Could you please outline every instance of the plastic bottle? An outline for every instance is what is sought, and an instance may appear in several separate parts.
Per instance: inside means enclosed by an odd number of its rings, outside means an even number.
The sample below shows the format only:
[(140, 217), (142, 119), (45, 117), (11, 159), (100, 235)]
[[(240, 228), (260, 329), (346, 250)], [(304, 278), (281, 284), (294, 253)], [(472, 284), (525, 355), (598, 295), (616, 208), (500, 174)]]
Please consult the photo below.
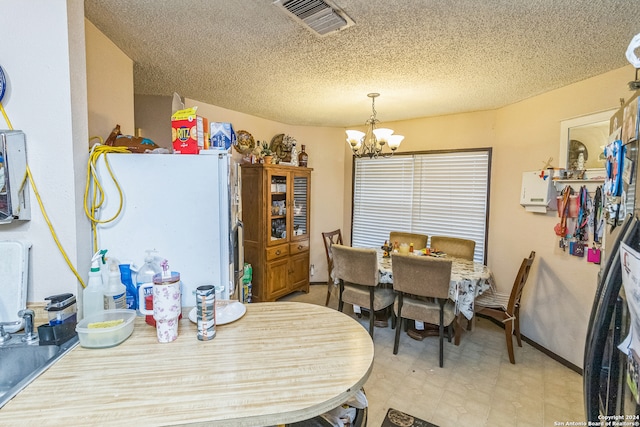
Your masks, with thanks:
[(138, 303), (137, 290), (135, 285), (133, 284), (131, 272), (131, 268), (130, 264), (120, 264), (119, 267), (121, 278), (121, 282), (125, 285), (126, 291), (126, 308), (129, 309), (136, 310), (138, 307)]
[[(153, 284), (153, 276), (162, 272), (161, 266), (157, 263), (155, 257), (151, 254), (155, 251), (147, 250), (144, 263), (137, 272), (136, 277), (136, 296), (138, 290), (141, 285), (149, 283)], [(155, 324), (154, 322), (153, 316), (147, 316), (145, 321), (149, 324)], [(146, 297), (144, 301), (139, 301), (139, 308), (141, 307), (149, 309), (152, 307), (146, 307)], [(151, 296), (151, 289), (149, 289), (148, 294), (146, 292), (144, 297)], [(138, 315), (142, 315), (139, 310), (138, 309)]]
[(109, 280), (107, 285), (104, 290), (104, 310), (126, 309), (126, 287), (121, 281), (121, 276), (117, 262), (111, 262), (109, 269)]
[(105, 251), (100, 251), (95, 253), (93, 257), (87, 286), (83, 291), (83, 317), (90, 316), (104, 310), (104, 289), (100, 267), (101, 259)]

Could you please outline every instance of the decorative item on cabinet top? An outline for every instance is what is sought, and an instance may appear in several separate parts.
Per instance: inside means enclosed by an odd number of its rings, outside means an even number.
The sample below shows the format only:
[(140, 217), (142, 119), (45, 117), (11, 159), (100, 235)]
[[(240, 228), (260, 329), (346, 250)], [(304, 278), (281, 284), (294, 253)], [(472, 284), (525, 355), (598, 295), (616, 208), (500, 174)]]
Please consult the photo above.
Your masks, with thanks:
[(290, 154), (291, 146), (286, 144), (289, 141), (285, 141), (285, 134), (281, 133), (274, 136), (271, 140), (270, 144), (270, 148), (273, 152), (275, 157), (277, 157), (279, 162), (285, 161), (285, 162), (290, 160)]
[(263, 158), (267, 156), (274, 156), (274, 154), (269, 145), (266, 141), (262, 141), (264, 142), (259, 142), (260, 152), (260, 153)]
[(295, 138), (289, 135), (281, 134), (276, 134), (272, 139), (269, 147), (274, 154), (274, 159), (277, 159), (276, 163), (284, 165), (290, 165), (297, 166), (296, 162), (299, 159), (292, 159), (292, 151), (294, 146), (297, 142)]
[(281, 133), (273, 136), (270, 142), (257, 140), (246, 130), (238, 130), (236, 142), (234, 146), (235, 150), (244, 156), (242, 162), (244, 164), (254, 164), (258, 163), (267, 164), (273, 164), (287, 166), (307, 166), (308, 155), (303, 149), (301, 153), (296, 153), (293, 160), (294, 147), (298, 143), (294, 137)]
[(236, 140), (234, 147), (240, 154), (246, 155), (251, 154), (254, 149), (256, 148), (256, 144), (254, 139), (252, 135), (248, 132), (244, 130), (239, 130), (236, 135), (237, 135)]

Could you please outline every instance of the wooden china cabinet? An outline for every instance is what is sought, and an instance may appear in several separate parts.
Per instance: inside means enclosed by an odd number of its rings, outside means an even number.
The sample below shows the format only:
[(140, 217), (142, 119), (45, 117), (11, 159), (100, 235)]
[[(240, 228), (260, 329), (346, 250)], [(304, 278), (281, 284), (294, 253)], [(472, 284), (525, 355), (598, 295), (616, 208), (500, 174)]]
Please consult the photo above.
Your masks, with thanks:
[(244, 239), (245, 261), (251, 264), (253, 269), (252, 288), (252, 300), (256, 302), (273, 301), (290, 293), (300, 290), (309, 293), (309, 241), (310, 219), (310, 179), (312, 169), (303, 167), (274, 165), (250, 164), (242, 164), (242, 213), (244, 225)]

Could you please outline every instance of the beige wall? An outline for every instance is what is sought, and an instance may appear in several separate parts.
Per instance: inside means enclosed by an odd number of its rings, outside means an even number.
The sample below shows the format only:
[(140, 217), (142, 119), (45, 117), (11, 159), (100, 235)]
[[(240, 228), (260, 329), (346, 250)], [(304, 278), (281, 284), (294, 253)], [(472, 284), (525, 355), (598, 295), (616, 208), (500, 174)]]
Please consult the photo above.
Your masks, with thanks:
[[(583, 259), (570, 256), (558, 249), (558, 241), (553, 232), (553, 227), (558, 221), (556, 214), (539, 215), (526, 213), (513, 202), (518, 200), (518, 187), (506, 183), (516, 181), (520, 172), (540, 168), (549, 157), (559, 158), (560, 121), (613, 108), (619, 105), (619, 99), (629, 96), (627, 83), (634, 74), (633, 68), (626, 67), (530, 99), (500, 110), (498, 121), (497, 141), (503, 149), (494, 164), (494, 176), (498, 178), (494, 188), (490, 240), (491, 250), (490, 264), (503, 284), (510, 277), (507, 268), (501, 261), (509, 259), (509, 265), (515, 265), (514, 252), (526, 253), (528, 247), (537, 251), (538, 258), (536, 272), (524, 293), (522, 332), (535, 341), (581, 367), (587, 326), (597, 281), (598, 266), (588, 263)], [(519, 141), (517, 151), (507, 149)], [(511, 223), (510, 227), (501, 226)]]
[[(498, 289), (510, 291), (520, 262), (532, 250), (536, 250), (536, 260), (523, 299), (521, 327), (523, 334), (581, 368), (586, 330), (596, 286), (598, 266), (559, 250), (553, 227), (558, 222), (557, 213), (539, 214), (527, 213), (519, 204), (522, 172), (542, 168), (551, 156), (556, 166), (559, 157), (560, 121), (613, 108), (619, 105), (619, 98), (630, 96), (626, 84), (634, 74), (633, 68), (626, 67), (496, 110), (395, 122), (383, 123), (406, 137), (398, 151), (485, 147), (493, 147), (488, 250), (488, 264), (494, 273)], [(351, 191), (351, 180), (345, 181), (345, 201)], [(351, 212), (344, 212), (344, 228), (348, 228)], [(346, 162), (345, 176), (351, 177), (351, 162)], [(344, 203), (349, 211), (350, 201)]]
[(120, 124), (121, 132), (125, 135), (134, 135), (133, 61), (121, 51), (89, 21), (85, 19), (87, 83), (88, 111), (89, 132), (91, 137), (99, 136), (106, 140), (116, 124)]
[[(488, 264), (494, 273), (498, 289), (510, 290), (520, 261), (533, 249), (538, 256), (522, 303), (522, 330), (525, 335), (581, 368), (585, 335), (599, 267), (559, 251), (553, 228), (557, 221), (555, 212), (547, 214), (528, 213), (518, 204), (522, 172), (540, 169), (551, 156), (557, 162), (559, 155), (560, 121), (617, 107), (619, 98), (628, 96), (627, 83), (635, 73), (629, 66), (497, 110), (384, 123), (406, 137), (399, 151), (420, 151), (434, 149), (493, 147), (488, 252)], [(231, 122), (236, 130), (247, 130), (258, 140), (270, 141), (275, 134), (284, 133), (295, 137), (299, 144), (306, 144), (310, 157), (309, 166), (313, 168), (312, 192), (311, 263), (315, 265), (316, 275), (310, 279), (315, 282), (326, 281), (326, 262), (320, 232), (341, 228), (346, 240), (350, 242), (352, 157), (346, 144), (343, 129), (318, 127), (291, 126), (187, 99), (186, 106), (199, 106), (199, 113), (213, 121)], [(99, 101), (106, 117), (120, 117), (118, 103), (106, 104), (94, 97), (89, 110)], [(123, 78), (115, 82), (110, 79), (103, 86), (122, 85)], [(125, 91), (127, 81), (119, 90)], [(101, 43), (100, 49), (110, 48)]]
[(172, 114), (172, 96), (139, 95), (135, 95), (134, 99), (135, 107), (135, 125), (141, 136), (150, 139), (160, 147), (171, 149), (172, 144), (171, 137), (171, 123), (170, 118)]

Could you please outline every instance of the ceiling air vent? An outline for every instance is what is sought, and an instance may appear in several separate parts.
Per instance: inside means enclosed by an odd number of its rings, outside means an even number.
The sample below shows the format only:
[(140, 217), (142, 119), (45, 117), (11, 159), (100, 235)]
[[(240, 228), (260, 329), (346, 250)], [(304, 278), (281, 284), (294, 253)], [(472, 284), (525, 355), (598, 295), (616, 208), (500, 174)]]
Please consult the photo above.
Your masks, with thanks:
[(325, 0), (276, 0), (273, 2), (283, 8), (306, 27), (315, 33), (322, 36), (330, 33), (353, 25), (354, 23), (345, 13), (336, 6)]

